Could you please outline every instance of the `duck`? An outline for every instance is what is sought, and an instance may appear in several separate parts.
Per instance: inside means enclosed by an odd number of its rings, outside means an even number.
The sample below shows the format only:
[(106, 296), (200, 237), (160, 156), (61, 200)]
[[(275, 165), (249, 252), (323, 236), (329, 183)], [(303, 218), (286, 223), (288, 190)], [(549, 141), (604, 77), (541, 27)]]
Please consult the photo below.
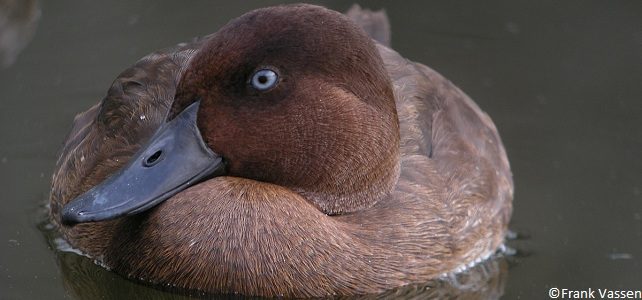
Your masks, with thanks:
[(67, 243), (105, 267), (132, 280), (212, 294), (233, 294), (270, 297), (317, 297), (374, 294), (405, 285), (424, 282), (463, 270), (489, 257), (502, 247), (512, 209), (513, 181), (506, 152), (494, 123), (466, 94), (430, 67), (406, 59), (389, 47), (389, 25), (385, 15), (356, 7), (346, 14), (310, 4), (292, 4), (256, 9), (234, 19), (213, 34), (149, 54), (119, 75), (100, 103), (77, 115), (62, 147), (53, 176), (50, 203), (50, 219)]

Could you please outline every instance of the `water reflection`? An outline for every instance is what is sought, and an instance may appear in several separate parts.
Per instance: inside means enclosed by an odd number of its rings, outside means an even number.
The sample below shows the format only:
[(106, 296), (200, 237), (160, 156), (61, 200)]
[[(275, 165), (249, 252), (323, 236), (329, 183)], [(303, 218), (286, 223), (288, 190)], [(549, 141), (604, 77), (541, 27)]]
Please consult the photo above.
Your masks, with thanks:
[[(219, 299), (262, 299), (254, 297), (244, 297), (236, 295), (202, 295), (180, 291), (164, 291), (125, 279), (95, 264), (88, 258), (74, 253), (61, 251), (57, 254), (64, 285), (68, 293), (76, 299), (188, 299), (198, 298)], [(506, 260), (498, 257), (487, 261), (462, 274), (443, 280), (439, 280), (417, 285), (412, 285), (394, 289), (379, 295), (368, 295), (357, 297), (348, 297), (340, 299), (479, 299), (498, 299), (503, 295), (508, 273), (508, 264)]]
[(41, 13), (39, 3), (35, 0), (0, 0), (0, 67), (7, 68), (15, 62), (18, 55), (32, 39), (36, 30)]

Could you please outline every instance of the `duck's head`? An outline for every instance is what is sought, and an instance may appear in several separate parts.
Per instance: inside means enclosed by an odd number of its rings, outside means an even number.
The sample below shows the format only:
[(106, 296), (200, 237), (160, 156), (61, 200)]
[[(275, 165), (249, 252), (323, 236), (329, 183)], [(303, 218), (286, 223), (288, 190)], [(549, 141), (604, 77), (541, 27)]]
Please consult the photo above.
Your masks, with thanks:
[(302, 196), (326, 214), (348, 213), (371, 206), (391, 192), (399, 176), (399, 131), (392, 86), (376, 48), (367, 34), (341, 14), (321, 7), (308, 5), (291, 5), (254, 10), (230, 22), (212, 37), (192, 60), (177, 88), (176, 97), (168, 116), (168, 121), (132, 159), (129, 164), (104, 182), (67, 204), (63, 211), (63, 221), (69, 223), (104, 220), (145, 210), (206, 178), (214, 176), (236, 176), (287, 187)]

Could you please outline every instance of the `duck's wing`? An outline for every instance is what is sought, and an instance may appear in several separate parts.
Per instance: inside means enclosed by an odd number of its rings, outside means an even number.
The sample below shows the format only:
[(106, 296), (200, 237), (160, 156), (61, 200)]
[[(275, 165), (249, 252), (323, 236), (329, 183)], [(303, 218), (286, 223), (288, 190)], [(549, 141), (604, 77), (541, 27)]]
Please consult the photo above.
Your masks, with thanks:
[(506, 153), (498, 132), (492, 120), (463, 92), (448, 80), (435, 71), (421, 64), (410, 61), (402, 57), (395, 51), (380, 45), (379, 50), (392, 81), (396, 100), (401, 136), (400, 144), (402, 157), (420, 156), (438, 165), (444, 173), (439, 176), (446, 178), (446, 173), (462, 180), (479, 180), (479, 185), (488, 187), (491, 191), (483, 196), (489, 199), (501, 198), (508, 202), (512, 199), (513, 186), (512, 177)]
[[(507, 156), (496, 128), (491, 119), (464, 93), (441, 75), (424, 65), (407, 60), (389, 48), (379, 45), (379, 51), (393, 84), (400, 127), (401, 173), (397, 186), (390, 201), (383, 201), (354, 222), (367, 222), (371, 219), (389, 221), (380, 225), (382, 232), (389, 231), (390, 236), (403, 232), (409, 236), (424, 237), (419, 240), (434, 241), (422, 253), (432, 253), (439, 261), (437, 272), (447, 272), (459, 269), (492, 253), (502, 244), (512, 209), (513, 183)], [(397, 222), (385, 217), (403, 215), (404, 219)]]
[(124, 71), (117, 77), (103, 99), (88, 110), (76, 116), (70, 132), (66, 138), (58, 159), (52, 181), (51, 208), (55, 221), (59, 220), (58, 214), (62, 206), (76, 196), (100, 182), (124, 164), (151, 136), (165, 119), (167, 112), (173, 101), (176, 87), (190, 60), (207, 37), (156, 52), (146, 56)]

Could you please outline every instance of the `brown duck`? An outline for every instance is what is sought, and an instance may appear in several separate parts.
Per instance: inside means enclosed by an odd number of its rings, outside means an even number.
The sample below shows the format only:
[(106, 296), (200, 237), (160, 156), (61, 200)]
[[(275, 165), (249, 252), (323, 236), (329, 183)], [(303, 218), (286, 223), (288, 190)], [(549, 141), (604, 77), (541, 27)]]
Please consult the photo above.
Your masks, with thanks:
[[(255, 10), (237, 18), (210, 36), (148, 55), (118, 77), (102, 101), (76, 118), (54, 172), (50, 215), (67, 242), (114, 271), (134, 279), (212, 293), (299, 297), (374, 293), (402, 285), (430, 280), (462, 269), (493, 254), (502, 244), (511, 212), (513, 185), (508, 160), (494, 124), (463, 92), (430, 68), (407, 60), (384, 44), (375, 42), (354, 21), (340, 13), (313, 5), (288, 5)], [(354, 9), (349, 15), (386, 44), (387, 20), (383, 16)]]

